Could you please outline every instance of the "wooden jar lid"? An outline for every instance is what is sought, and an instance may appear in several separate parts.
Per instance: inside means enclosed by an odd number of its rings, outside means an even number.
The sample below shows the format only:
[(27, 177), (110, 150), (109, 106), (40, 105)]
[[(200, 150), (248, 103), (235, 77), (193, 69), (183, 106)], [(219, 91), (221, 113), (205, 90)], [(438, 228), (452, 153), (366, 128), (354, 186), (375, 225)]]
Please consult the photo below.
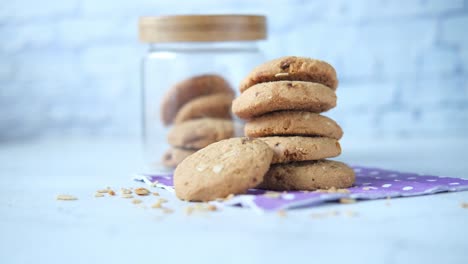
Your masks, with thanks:
[(139, 20), (139, 37), (141, 41), (150, 43), (171, 42), (198, 42), (221, 41), (240, 41), (259, 40), (266, 39), (266, 17), (258, 15), (178, 15), (174, 16), (141, 17)]

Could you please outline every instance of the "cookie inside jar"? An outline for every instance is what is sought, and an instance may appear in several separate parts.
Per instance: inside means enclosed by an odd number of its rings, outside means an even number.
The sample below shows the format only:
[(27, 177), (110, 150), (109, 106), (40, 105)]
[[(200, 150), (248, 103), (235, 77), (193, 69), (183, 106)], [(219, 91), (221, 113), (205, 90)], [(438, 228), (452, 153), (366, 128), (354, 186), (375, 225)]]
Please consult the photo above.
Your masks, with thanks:
[(232, 103), (238, 92), (237, 88), (243, 77), (257, 64), (265, 60), (256, 42), (266, 39), (266, 17), (258, 15), (185, 15), (180, 16), (141, 17), (139, 23), (139, 32), (140, 40), (149, 44), (149, 49), (142, 62), (142, 131), (146, 162), (149, 171), (173, 170), (182, 160), (204, 147), (221, 140), (243, 135), (243, 122), (231, 112)]

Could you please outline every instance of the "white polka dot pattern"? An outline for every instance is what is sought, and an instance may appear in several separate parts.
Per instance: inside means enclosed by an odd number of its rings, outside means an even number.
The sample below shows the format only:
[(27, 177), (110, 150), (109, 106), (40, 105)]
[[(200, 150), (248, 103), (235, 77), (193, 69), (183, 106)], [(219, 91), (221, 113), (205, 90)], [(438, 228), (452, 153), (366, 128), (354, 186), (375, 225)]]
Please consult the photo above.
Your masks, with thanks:
[[(468, 190), (468, 179), (432, 176), (423, 174), (407, 173), (371, 168), (361, 167), (353, 167), (356, 174), (356, 181), (355, 185), (347, 190), (339, 190), (328, 192), (291, 191), (281, 193), (276, 200), (264, 196), (265, 190), (249, 190), (247, 194), (235, 196), (233, 199), (223, 202), (226, 205), (239, 205), (252, 208), (261, 211), (272, 211), (294, 207), (312, 206), (329, 201), (337, 201), (341, 198), (350, 198), (360, 200), (381, 199), (389, 197), (394, 197), (424, 195), (449, 191), (461, 191)], [(144, 175), (140, 175), (134, 178), (149, 183), (158, 181), (158, 187), (165, 188), (169, 190), (173, 189), (171, 176), (163, 175), (156, 175), (152, 176)]]

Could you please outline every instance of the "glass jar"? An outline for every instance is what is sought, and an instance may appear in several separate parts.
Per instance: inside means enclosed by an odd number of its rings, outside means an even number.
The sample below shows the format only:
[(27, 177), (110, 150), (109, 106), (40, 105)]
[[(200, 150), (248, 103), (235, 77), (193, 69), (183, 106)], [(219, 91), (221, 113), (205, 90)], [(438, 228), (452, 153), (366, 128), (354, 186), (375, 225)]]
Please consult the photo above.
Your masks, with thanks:
[(142, 121), (143, 141), (146, 161), (152, 171), (175, 168), (185, 157), (211, 143), (234, 136), (242, 136), (243, 130), (239, 120), (235, 120), (230, 111), (232, 100), (237, 95), (239, 82), (257, 65), (265, 60), (256, 43), (266, 38), (266, 20), (265, 16), (247, 15), (188, 15), (183, 16), (141, 17), (139, 23), (140, 40), (149, 44), (149, 49), (142, 61), (141, 73), (142, 89)]

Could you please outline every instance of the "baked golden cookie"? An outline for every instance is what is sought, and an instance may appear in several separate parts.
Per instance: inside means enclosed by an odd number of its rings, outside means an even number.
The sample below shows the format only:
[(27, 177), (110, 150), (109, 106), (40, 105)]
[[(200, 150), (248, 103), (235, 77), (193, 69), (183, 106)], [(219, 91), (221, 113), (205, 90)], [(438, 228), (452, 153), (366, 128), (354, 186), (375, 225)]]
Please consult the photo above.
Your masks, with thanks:
[(190, 120), (173, 126), (169, 132), (168, 139), (169, 144), (175, 147), (191, 149), (200, 149), (212, 143), (225, 139), (230, 138), (234, 136), (234, 127), (233, 122), (229, 120), (210, 118), (202, 118), (200, 119)]
[(180, 108), (174, 120), (174, 124), (178, 124), (188, 120), (200, 118), (205, 117), (209, 117), (225, 119), (231, 119), (231, 107), (234, 96), (229, 93), (220, 93), (198, 97), (188, 102)]
[(187, 157), (196, 152), (196, 150), (189, 149), (175, 148), (175, 147), (167, 150), (165, 154), (164, 154), (162, 158), (162, 162), (166, 167), (170, 167), (174, 168), (175, 167), (180, 163)]
[(278, 136), (319, 136), (337, 139), (341, 138), (343, 134), (341, 127), (333, 120), (325, 116), (310, 112), (296, 111), (280, 111), (264, 115), (250, 120), (245, 124), (244, 131), (246, 136), (251, 137)]
[(244, 119), (248, 119), (268, 113), (283, 110), (298, 110), (318, 113), (326, 111), (336, 106), (336, 95), (332, 90), (323, 85), (318, 83), (295, 81), (277, 81), (279, 82), (259, 83), (249, 88), (233, 101), (232, 110), (237, 116)]
[(323, 61), (304, 57), (289, 56), (287, 57), (283, 57), (270, 61), (258, 66), (241, 82), (240, 91), (243, 92), (252, 86), (258, 83), (279, 81), (280, 80), (300, 81), (315, 82), (320, 83), (330, 88), (335, 91), (338, 85), (337, 75), (335, 69), (329, 64)]
[(273, 155), (273, 151), (265, 143), (258, 139), (240, 138), (231, 138), (210, 145), (189, 156), (178, 165), (174, 173), (174, 185), (177, 197), (183, 200), (196, 201), (209, 201), (218, 198), (224, 198), (230, 194), (237, 194), (246, 192), (248, 189), (256, 187), (263, 179), (264, 175), (268, 169)]
[(197, 97), (217, 93), (225, 93), (233, 95), (235, 94), (228, 82), (222, 76), (211, 74), (202, 75), (193, 77), (182, 81), (173, 86), (165, 95), (161, 103), (161, 118), (164, 124), (167, 125), (171, 124), (179, 110), (183, 105)]
[(262, 189), (278, 191), (305, 190), (313, 191), (319, 189), (328, 189), (333, 187), (338, 188), (347, 188), (352, 186), (355, 181), (355, 174), (352, 168), (341, 162), (329, 160), (321, 160), (317, 161), (297, 162), (293, 163), (272, 165), (265, 176), (263, 181), (257, 188)]
[(258, 138), (266, 143), (273, 149), (274, 153), (272, 164), (293, 162), (300, 161), (318, 160), (328, 158), (335, 157), (341, 154), (341, 148), (339, 143), (336, 139), (321, 137), (299, 137), (301, 136), (283, 137), (274, 136), (272, 137), (264, 137)]

